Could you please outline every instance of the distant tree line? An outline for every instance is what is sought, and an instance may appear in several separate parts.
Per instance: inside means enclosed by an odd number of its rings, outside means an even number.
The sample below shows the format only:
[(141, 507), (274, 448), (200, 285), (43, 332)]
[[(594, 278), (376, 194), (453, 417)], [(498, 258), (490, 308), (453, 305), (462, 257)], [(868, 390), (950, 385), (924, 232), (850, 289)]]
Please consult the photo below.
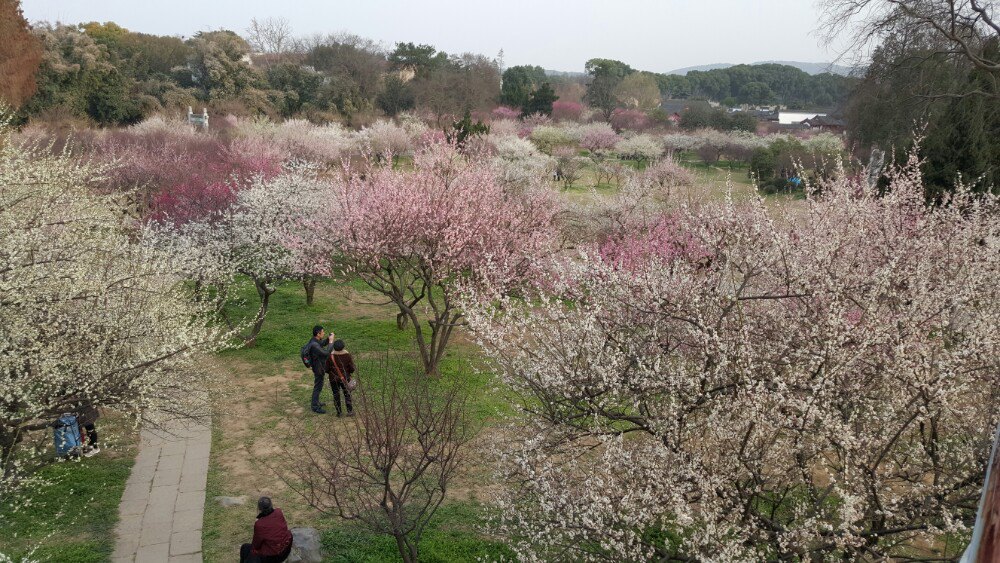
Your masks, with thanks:
[(320, 122), (337, 120), (360, 126), (380, 115), (392, 116), (417, 107), (443, 123), (468, 111), (487, 111), (499, 103), (525, 114), (550, 114), (557, 99), (570, 106), (585, 102), (608, 119), (617, 108), (653, 112), (663, 97), (699, 97), (722, 102), (825, 106), (845, 99), (848, 79), (827, 75), (812, 77), (799, 70), (779, 65), (743, 66), (676, 77), (639, 71), (620, 61), (596, 59), (586, 62), (587, 77), (548, 76), (542, 67), (525, 65), (502, 70), (497, 60), (477, 54), (448, 54), (431, 45), (399, 42), (391, 50), (373, 41), (347, 34), (295, 38), (287, 21), (281, 18), (255, 19), (243, 34), (228, 30), (201, 32), (187, 39), (134, 32), (112, 22), (71, 25), (42, 23), (29, 28), (17, 0), (0, 0), (3, 18), (0, 24), (0, 95), (9, 104), (19, 107), (18, 119), (86, 119), (103, 126), (133, 123), (154, 112), (208, 106), (216, 113), (257, 114), (278, 118), (301, 117)]
[(588, 102), (608, 113), (621, 104), (642, 107), (651, 96), (678, 99), (698, 98), (715, 101), (728, 106), (743, 104), (758, 105), (781, 105), (791, 108), (836, 108), (844, 103), (857, 79), (828, 73), (811, 75), (795, 67), (777, 64), (743, 65), (705, 71), (691, 71), (684, 75), (659, 74), (635, 70), (624, 62), (608, 59), (593, 59), (588, 61), (585, 68), (591, 79), (588, 91)]
[(811, 75), (795, 67), (778, 64), (761, 64), (757, 65), (742, 65), (705, 71), (690, 71), (685, 75), (654, 75), (659, 87), (663, 93), (673, 98), (700, 97), (717, 101), (726, 105), (746, 104), (761, 105), (779, 104), (791, 108), (835, 108), (846, 99), (856, 79), (830, 73)]
[(100, 125), (127, 125), (163, 109), (209, 106), (216, 112), (267, 115), (274, 118), (303, 117), (316, 121), (340, 120), (360, 125), (380, 114), (391, 116), (417, 106), (440, 117), (493, 108), (499, 98), (500, 74), (496, 61), (476, 54), (449, 55), (430, 46), (399, 42), (391, 52), (369, 40), (347, 34), (294, 40), (282, 33), (284, 20), (254, 21), (245, 38), (230, 30), (201, 32), (189, 39), (132, 32), (112, 22), (71, 25), (41, 23), (30, 29), (21, 14), (18, 1), (1, 0), (2, 20), (0, 98), (17, 108), (20, 121), (39, 116), (90, 120)]

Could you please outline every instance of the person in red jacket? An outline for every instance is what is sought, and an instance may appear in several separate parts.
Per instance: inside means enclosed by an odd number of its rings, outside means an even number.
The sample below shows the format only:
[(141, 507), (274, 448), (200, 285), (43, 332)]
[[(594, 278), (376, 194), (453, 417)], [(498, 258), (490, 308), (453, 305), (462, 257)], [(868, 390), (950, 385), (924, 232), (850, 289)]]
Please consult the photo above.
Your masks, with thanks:
[(259, 513), (255, 523), (252, 543), (241, 545), (240, 558), (241, 563), (283, 563), (290, 554), (292, 546), (292, 535), (281, 510), (273, 507), (271, 499), (267, 497), (261, 497), (258, 502)]

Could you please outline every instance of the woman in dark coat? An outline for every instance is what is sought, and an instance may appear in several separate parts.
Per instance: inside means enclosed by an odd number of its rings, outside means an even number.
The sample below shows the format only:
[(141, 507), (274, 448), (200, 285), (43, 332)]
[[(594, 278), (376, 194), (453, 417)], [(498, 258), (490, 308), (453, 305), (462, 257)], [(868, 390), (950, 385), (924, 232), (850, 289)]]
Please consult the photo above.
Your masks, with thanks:
[(334, 396), (336, 411), (338, 417), (342, 416), (340, 400), (340, 391), (343, 391), (348, 416), (354, 416), (351, 395), (348, 384), (351, 380), (352, 375), (356, 369), (352, 356), (345, 348), (344, 341), (338, 339), (333, 344), (333, 351), (330, 355), (326, 366)]

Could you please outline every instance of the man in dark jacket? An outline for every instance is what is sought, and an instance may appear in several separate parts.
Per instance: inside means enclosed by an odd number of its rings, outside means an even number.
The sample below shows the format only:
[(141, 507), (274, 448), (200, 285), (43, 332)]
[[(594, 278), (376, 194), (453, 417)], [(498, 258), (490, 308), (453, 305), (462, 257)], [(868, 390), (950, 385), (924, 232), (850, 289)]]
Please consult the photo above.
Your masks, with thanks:
[(260, 497), (258, 505), (259, 514), (255, 523), (252, 543), (241, 545), (240, 558), (241, 563), (283, 563), (290, 554), (292, 546), (292, 535), (281, 510), (273, 507), (271, 499), (267, 497)]
[(311, 408), (313, 412), (320, 414), (326, 413), (320, 400), (320, 395), (323, 388), (325, 375), (325, 368), (330, 355), (333, 351), (332, 339), (334, 335), (327, 336), (324, 329), (321, 325), (316, 325), (313, 329), (313, 337), (307, 345), (305, 353), (309, 360), (311, 368), (314, 374), (314, 385), (311, 403)]

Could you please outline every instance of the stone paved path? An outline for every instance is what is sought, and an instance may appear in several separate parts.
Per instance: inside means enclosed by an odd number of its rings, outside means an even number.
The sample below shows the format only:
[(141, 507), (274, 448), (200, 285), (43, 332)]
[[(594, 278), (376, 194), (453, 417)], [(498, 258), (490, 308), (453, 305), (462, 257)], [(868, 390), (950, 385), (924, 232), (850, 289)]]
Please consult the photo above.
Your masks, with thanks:
[(143, 430), (138, 453), (119, 508), (119, 521), (116, 531), (116, 546), (112, 558), (112, 562), (149, 563), (202, 562), (201, 539), (207, 474), (211, 444), (211, 431), (209, 426), (193, 422), (176, 422), (167, 424), (163, 430)]

